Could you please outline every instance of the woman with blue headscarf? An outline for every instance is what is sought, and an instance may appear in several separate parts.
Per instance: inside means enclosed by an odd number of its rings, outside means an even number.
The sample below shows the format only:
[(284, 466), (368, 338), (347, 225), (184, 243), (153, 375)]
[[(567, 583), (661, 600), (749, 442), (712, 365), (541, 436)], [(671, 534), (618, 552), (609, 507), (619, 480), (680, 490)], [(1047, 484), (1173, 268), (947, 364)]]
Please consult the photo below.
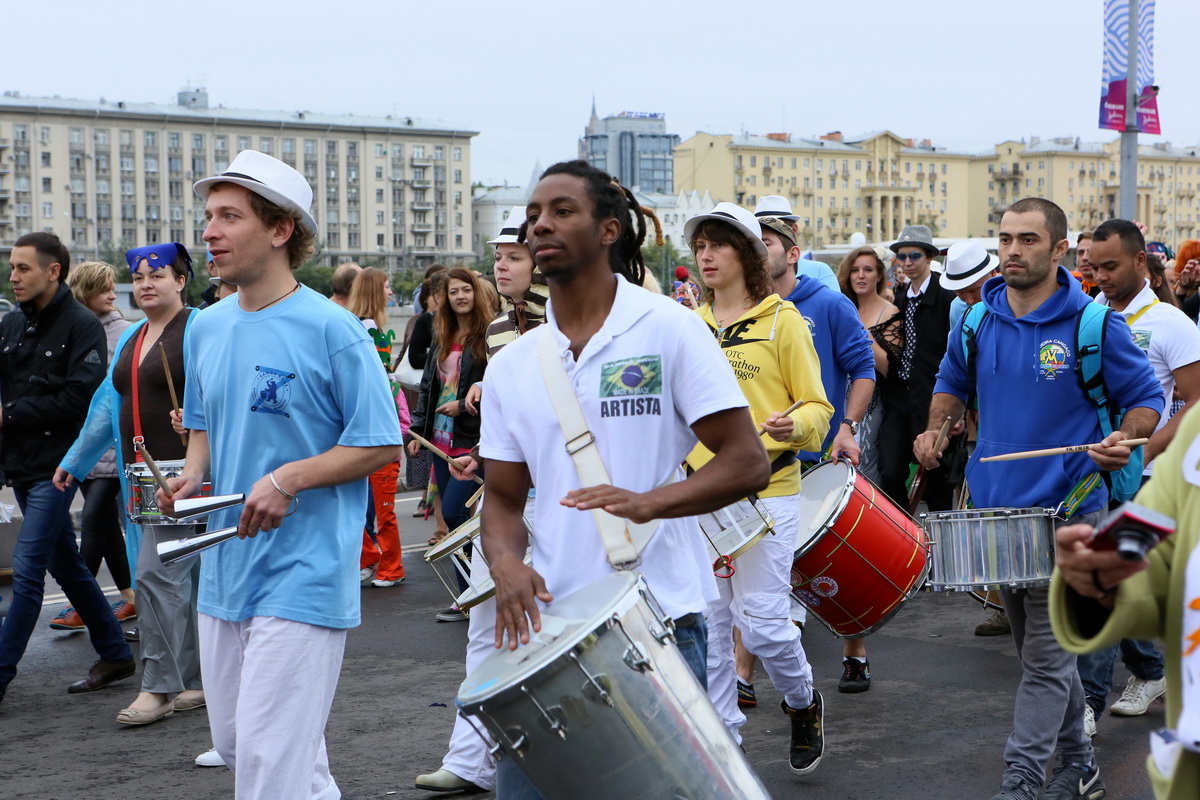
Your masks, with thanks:
[[(163, 243), (130, 250), (126, 255), (133, 281), (133, 295), (147, 319), (128, 328), (118, 343), (107, 378), (93, 398), (85, 426), (55, 474), (55, 484), (62, 487), (85, 476), (114, 439), (125, 470), (142, 461), (134, 441), (140, 442), (157, 463), (185, 458), (187, 445), (171, 426), (172, 386), (176, 397), (183, 397), (186, 377), (184, 358), (186, 332), (195, 312), (184, 305), (182, 293), (191, 274), (191, 258), (183, 244)], [(200, 675), (195, 606), (199, 567), (198, 557), (163, 565), (155, 547), (156, 535), (171, 539), (179, 536), (178, 526), (136, 523), (132, 518), (127, 525), (126, 541), (131, 563), (136, 563), (135, 579), (138, 601), (142, 672), (141, 692), (133, 702), (116, 716), (118, 724), (144, 725), (205, 704)], [(127, 508), (140, 522), (156, 515), (137, 500), (138, 493), (126, 474), (123, 481)]]

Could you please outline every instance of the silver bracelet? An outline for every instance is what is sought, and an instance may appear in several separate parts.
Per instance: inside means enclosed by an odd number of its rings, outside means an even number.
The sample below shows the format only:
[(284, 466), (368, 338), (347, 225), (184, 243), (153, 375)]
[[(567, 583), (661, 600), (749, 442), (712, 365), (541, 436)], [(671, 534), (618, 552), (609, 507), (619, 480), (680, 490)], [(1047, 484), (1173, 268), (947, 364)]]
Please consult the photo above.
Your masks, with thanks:
[(290, 501), (294, 501), (297, 500), (297, 496), (293, 494), (290, 494), (283, 489), (279, 484), (276, 479), (272, 470), (268, 475), (268, 476), (275, 489), (286, 498)]

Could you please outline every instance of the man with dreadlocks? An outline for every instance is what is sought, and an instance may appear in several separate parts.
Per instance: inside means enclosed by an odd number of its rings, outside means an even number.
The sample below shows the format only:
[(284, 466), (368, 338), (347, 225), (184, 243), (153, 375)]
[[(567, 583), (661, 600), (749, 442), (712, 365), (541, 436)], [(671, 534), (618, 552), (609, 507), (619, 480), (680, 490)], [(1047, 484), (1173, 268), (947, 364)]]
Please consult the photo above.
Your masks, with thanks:
[[(556, 164), (544, 172), (527, 205), (527, 237), (535, 262), (548, 281), (551, 297), (543, 330), (518, 339), (496, 355), (484, 387), (481, 450), (487, 465), (482, 542), (496, 587), (496, 646), (514, 648), (541, 629), (539, 604), (570, 594), (611, 571), (592, 512), (595, 508), (636, 523), (663, 520), (641, 554), (640, 572), (664, 611), (675, 620), (677, 645), (699, 682), (705, 685), (707, 640), (703, 610), (718, 595), (694, 515), (718, 509), (768, 485), (769, 464), (730, 366), (700, 318), (667, 298), (638, 288), (645, 272), (639, 250), (645, 235), (645, 217), (630, 193), (608, 175), (580, 160)], [(537, 347), (541, 336), (551, 336), (613, 485), (581, 487), (559, 426), (545, 423), (557, 416), (539, 369)], [(498, 795), (503, 800), (540, 797), (509, 758), (498, 764)], [(537, 488), (531, 568), (522, 562), (529, 540), (521, 515), (531, 481)], [(678, 467), (698, 440), (716, 455), (709, 463), (682, 481)]]

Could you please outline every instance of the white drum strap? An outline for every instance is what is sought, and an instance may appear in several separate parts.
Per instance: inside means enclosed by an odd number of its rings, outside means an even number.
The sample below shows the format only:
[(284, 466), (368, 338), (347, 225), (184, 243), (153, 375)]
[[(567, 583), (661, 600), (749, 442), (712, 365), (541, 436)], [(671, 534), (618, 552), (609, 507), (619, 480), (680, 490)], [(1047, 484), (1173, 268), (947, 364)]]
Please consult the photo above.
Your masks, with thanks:
[[(555, 338), (549, 326), (538, 332), (538, 356), (544, 382), (566, 442), (565, 448), (576, 468), (583, 488), (611, 483), (608, 474), (575, 392), (557, 349)], [(629, 569), (636, 565), (638, 557), (658, 527), (655, 523), (635, 524), (617, 517), (601, 509), (592, 509), (601, 539), (607, 553), (610, 564), (619, 569)]]

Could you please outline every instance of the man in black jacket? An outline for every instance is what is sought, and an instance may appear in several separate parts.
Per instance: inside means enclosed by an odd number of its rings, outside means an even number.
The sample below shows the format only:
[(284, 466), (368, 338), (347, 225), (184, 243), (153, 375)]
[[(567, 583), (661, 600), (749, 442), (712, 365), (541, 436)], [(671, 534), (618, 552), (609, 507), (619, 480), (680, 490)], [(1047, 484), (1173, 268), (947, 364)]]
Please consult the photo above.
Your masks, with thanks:
[[(898, 389), (887, 408), (879, 442), (882, 488), (894, 502), (907, 509), (908, 503), (905, 482), (915, 461), (912, 444), (915, 438), (927, 428), (929, 406), (938, 369), (946, 350), (950, 325), (950, 307), (956, 295), (940, 286), (939, 275), (931, 271), (931, 260), (940, 252), (933, 243), (931, 230), (922, 224), (904, 227), (900, 237), (891, 247), (908, 281), (907, 289), (894, 299), (904, 318), (904, 339)], [(947, 480), (947, 470), (944, 465), (925, 475), (925, 498), (930, 510), (949, 510), (952, 504), (952, 489)], [(946, 459), (951, 457), (952, 447), (946, 447)]]
[(105, 335), (97, 317), (74, 299), (65, 281), (69, 268), (69, 253), (56, 234), (37, 232), (19, 237), (10, 253), (11, 282), (19, 307), (0, 321), (0, 411), (0, 462), (15, 493), (24, 518), (13, 556), (13, 600), (0, 633), (0, 699), (12, 681), (42, 607), (46, 571), (55, 578), (87, 626), (93, 646), (100, 657), (84, 679), (69, 686), (70, 693), (91, 691), (135, 674), (135, 662), (113, 612), (78, 550), (69, 511), (74, 489), (59, 492), (50, 481), (53, 472), (80, 431), (93, 393), (104, 379), (107, 353)]

